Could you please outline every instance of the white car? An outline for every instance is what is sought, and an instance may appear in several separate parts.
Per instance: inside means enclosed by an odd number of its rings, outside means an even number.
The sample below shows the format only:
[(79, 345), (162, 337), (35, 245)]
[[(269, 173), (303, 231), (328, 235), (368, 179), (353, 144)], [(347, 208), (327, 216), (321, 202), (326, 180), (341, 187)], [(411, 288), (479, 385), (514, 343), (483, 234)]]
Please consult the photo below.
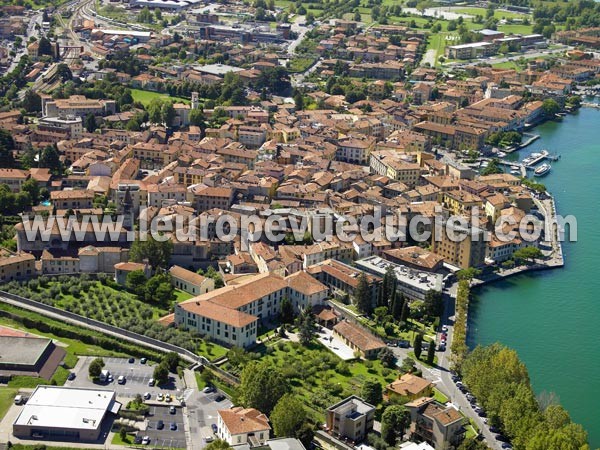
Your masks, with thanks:
[(164, 397), (162, 393), (158, 393), (156, 399), (158, 401), (163, 401), (164, 399)]
[(149, 400), (151, 398), (151, 394), (149, 392), (145, 392), (147, 393), (144, 393), (143, 397), (145, 400)]
[(150, 437), (148, 436), (144, 436), (142, 440), (142, 444), (145, 445), (149, 445), (151, 441)]

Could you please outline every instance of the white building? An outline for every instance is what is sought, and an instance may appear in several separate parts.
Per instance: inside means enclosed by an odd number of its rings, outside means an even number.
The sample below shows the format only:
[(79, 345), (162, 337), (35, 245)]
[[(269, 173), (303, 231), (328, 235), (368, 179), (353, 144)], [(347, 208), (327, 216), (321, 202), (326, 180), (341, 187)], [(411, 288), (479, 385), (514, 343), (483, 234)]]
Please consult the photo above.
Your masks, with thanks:
[(249, 408), (235, 407), (228, 410), (218, 410), (218, 436), (232, 446), (249, 443), (253, 446), (264, 444), (269, 438), (270, 428), (267, 416), (254, 408)]
[(36, 438), (36, 440), (65, 438), (69, 440), (90, 441), (96, 441), (100, 436), (102, 429), (103, 422), (108, 413), (118, 413), (121, 405), (116, 399), (115, 392), (107, 390), (69, 388), (56, 386), (38, 386), (31, 396), (13, 424), (13, 435), (20, 438)]

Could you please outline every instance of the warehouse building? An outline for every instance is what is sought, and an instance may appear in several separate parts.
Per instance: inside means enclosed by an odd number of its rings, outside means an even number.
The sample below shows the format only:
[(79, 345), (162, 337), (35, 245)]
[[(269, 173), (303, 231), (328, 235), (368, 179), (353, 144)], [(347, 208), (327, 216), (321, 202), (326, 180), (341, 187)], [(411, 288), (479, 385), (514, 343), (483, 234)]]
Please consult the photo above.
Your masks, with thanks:
[(56, 439), (76, 440), (90, 442), (98, 440), (103, 429), (103, 425), (109, 413), (117, 414), (121, 406), (116, 400), (115, 391), (105, 390), (68, 388), (56, 386), (38, 386), (13, 424), (13, 433), (16, 438), (35, 438), (39, 440), (51, 438)]

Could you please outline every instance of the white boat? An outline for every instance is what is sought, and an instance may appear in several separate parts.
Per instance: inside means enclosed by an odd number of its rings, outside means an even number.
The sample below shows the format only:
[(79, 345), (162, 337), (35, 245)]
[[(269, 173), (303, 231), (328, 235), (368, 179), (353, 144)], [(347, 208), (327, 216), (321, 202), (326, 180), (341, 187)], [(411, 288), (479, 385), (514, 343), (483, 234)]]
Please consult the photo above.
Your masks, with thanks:
[(504, 158), (506, 155), (506, 153), (501, 151), (499, 151), (498, 153), (497, 151), (497, 156), (500, 158)]
[(534, 170), (534, 176), (542, 176), (547, 174), (551, 169), (551, 165), (546, 163), (539, 166)]
[(511, 168), (509, 169), (519, 171), (520, 169), (520, 167), (515, 165), (509, 167)]
[(510, 173), (514, 175), (521, 175), (521, 172), (518, 170), (511, 170)]
[(539, 157), (542, 156), (542, 153), (534, 152), (535, 153), (531, 153), (530, 157), (534, 158), (534, 159)]

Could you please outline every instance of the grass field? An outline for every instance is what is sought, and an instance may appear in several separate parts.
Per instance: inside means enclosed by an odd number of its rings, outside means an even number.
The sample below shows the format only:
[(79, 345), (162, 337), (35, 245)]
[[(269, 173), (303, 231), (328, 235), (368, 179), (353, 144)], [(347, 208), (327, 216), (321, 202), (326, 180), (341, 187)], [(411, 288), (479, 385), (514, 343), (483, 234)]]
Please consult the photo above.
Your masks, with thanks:
[(505, 25), (498, 25), (498, 31), (502, 31), (505, 35), (514, 34), (521, 34), (526, 35), (532, 33), (533, 25), (513, 24), (507, 24)]
[(0, 420), (4, 417), (10, 407), (13, 403), (13, 402), (18, 390), (14, 388), (6, 387), (0, 387)]
[(175, 290), (176, 302), (179, 303), (180, 303), (191, 298), (193, 298), (193, 295), (183, 291), (177, 289)]
[(305, 57), (297, 57), (290, 60), (289, 63), (288, 71), (292, 73), (300, 73), (305, 71), (315, 62), (315, 58)]
[(174, 101), (174, 102), (189, 103), (191, 100), (179, 97), (172, 97), (167, 94), (137, 89), (131, 89), (131, 94), (134, 101), (139, 102), (146, 106), (155, 98), (166, 99), (170, 99)]
[[(495, 19), (523, 19), (530, 16), (529, 15), (513, 12), (495, 9), (494, 14)], [(484, 8), (472, 7), (456, 8), (451, 11), (460, 14), (467, 14), (473, 16), (479, 15), (485, 18), (487, 10)]]

